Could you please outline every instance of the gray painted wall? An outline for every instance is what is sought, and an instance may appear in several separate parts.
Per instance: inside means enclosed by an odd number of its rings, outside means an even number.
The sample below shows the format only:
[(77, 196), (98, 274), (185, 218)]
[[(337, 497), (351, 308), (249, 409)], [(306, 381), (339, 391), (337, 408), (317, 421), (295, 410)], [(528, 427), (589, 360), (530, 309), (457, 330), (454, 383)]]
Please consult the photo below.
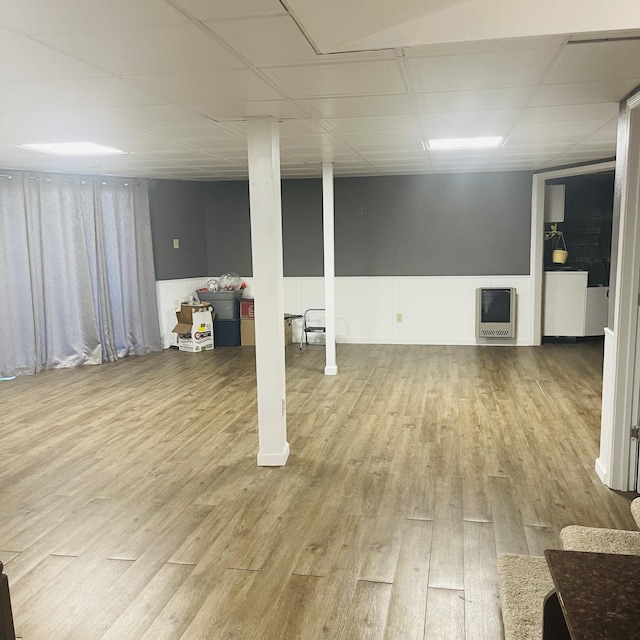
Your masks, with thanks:
[[(343, 178), (335, 179), (336, 255), (336, 272), (337, 276), (524, 275), (529, 273), (531, 172), (504, 172), (498, 173)], [(204, 188), (203, 209), (206, 232), (206, 268), (196, 275), (217, 275), (229, 270), (247, 276), (252, 275), (248, 182), (238, 181), (195, 184)], [(282, 187), (284, 276), (321, 276), (323, 272), (322, 209), (322, 180), (284, 180)], [(162, 279), (183, 277), (164, 267)]]
[(531, 210), (531, 172), (503, 172), (502, 173), (450, 174), (339, 179), (335, 181), (336, 274), (343, 276), (387, 276), (524, 275), (529, 273)]
[(226, 272), (233, 272), (249, 277), (252, 273), (251, 238), (248, 181), (234, 181), (232, 182), (213, 182), (206, 184), (205, 199), (206, 232), (207, 246), (207, 275), (218, 276)]
[[(149, 198), (156, 279), (161, 280), (200, 277), (207, 275), (207, 248), (205, 227), (206, 221), (204, 202), (205, 185), (197, 182), (154, 180), (150, 185)], [(180, 249), (173, 249), (173, 241), (176, 237), (180, 242)]]

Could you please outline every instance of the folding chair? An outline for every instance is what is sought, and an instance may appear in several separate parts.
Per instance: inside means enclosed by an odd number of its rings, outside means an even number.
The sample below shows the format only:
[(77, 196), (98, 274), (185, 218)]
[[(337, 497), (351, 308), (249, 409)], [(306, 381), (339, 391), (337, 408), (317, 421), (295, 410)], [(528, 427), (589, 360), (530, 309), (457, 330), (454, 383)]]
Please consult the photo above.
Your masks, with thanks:
[(314, 309), (307, 309), (303, 315), (303, 321), (300, 339), (300, 350), (302, 350), (303, 342), (307, 345), (309, 345), (308, 336), (309, 333), (321, 333), (326, 334), (325, 309), (316, 308)]

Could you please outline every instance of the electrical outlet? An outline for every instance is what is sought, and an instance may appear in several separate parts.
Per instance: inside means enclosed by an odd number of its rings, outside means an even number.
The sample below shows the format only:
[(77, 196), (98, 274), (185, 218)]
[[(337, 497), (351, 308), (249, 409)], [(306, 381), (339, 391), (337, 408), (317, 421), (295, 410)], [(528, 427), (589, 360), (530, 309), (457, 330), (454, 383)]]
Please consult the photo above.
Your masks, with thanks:
[(396, 313), (396, 322), (398, 323), (402, 323), (403, 321), (403, 317), (402, 313)]
[(173, 239), (173, 248), (175, 249), (179, 249), (180, 247), (180, 243), (179, 239)]

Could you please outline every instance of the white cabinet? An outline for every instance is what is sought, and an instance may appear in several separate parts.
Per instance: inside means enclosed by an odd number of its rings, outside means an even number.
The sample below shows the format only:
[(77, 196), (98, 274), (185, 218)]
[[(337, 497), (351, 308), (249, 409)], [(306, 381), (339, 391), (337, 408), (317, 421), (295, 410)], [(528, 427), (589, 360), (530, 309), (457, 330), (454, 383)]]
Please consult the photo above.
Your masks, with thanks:
[(544, 273), (544, 297), (543, 336), (558, 336), (579, 337), (601, 335), (607, 323), (608, 307), (608, 287), (587, 287), (588, 271), (549, 271)]

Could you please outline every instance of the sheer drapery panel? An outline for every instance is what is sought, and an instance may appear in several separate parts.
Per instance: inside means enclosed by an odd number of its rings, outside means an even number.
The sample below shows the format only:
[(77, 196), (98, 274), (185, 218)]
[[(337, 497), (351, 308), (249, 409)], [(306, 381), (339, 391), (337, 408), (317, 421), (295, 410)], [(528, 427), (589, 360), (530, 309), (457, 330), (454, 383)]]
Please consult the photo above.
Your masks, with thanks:
[(0, 284), (0, 375), (31, 373), (47, 369), (113, 361), (130, 354), (142, 355), (161, 348), (156, 305), (147, 184), (135, 181), (8, 172), (0, 176), (0, 266), (3, 271)]

